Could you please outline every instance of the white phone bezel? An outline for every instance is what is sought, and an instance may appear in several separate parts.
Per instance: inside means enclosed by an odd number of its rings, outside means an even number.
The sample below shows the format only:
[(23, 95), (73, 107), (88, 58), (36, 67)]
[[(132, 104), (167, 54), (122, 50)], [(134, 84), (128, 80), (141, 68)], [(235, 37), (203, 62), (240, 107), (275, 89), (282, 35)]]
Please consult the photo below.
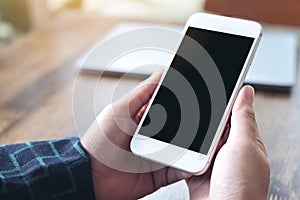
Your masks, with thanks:
[[(227, 105), (221, 121), (207, 155), (205, 155), (167, 143), (138, 134), (142, 124), (152, 104), (155, 97), (175, 55), (172, 56), (169, 61), (168, 66), (164, 71), (161, 79), (152, 97), (151, 98), (143, 116), (132, 139), (130, 147), (134, 154), (153, 161), (166, 165), (194, 174), (201, 174), (205, 172), (209, 166), (210, 163), (216, 150), (217, 144), (221, 137), (232, 108), (234, 102), (243, 83), (248, 70), (250, 66), (262, 35), (262, 27), (259, 23), (251, 21), (228, 17), (202, 13), (196, 13), (189, 18), (182, 32), (182, 38), (179, 39), (179, 42), (176, 46), (176, 52), (179, 47), (181, 42), (189, 27), (199, 28), (209, 30), (254, 38), (254, 41), (250, 50), (230, 99)], [(170, 155), (175, 155), (176, 159), (170, 159)]]

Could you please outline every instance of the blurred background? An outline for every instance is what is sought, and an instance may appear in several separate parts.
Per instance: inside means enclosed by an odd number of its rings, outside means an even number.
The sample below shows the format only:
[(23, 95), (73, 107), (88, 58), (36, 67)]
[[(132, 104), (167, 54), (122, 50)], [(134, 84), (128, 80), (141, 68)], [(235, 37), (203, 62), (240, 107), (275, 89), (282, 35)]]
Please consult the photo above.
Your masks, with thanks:
[(95, 13), (108, 17), (145, 20), (150, 21), (155, 21), (173, 23), (184, 23), (188, 17), (195, 12), (204, 11), (216, 12), (220, 14), (236, 16), (270, 23), (290, 25), (294, 26), (300, 25), (300, 12), (299, 10), (300, 4), (298, 0), (291, 0), (287, 2), (283, 0), (279, 0), (275, 3), (271, 0), (262, 0), (264, 1), (255, 0), (251, 1), (241, 0), (237, 2), (233, 0), (225, 0), (221, 1), (215, 0), (191, 0), (187, 1), (177, 0), (0, 0), (0, 46), (10, 42), (15, 38), (33, 29), (46, 24), (50, 20), (66, 12)]
[(2, 46), (10, 42), (17, 37), (24, 34), (29, 31), (40, 26), (46, 25), (48, 21), (66, 12), (72, 12), (89, 13), (93, 12), (104, 16), (121, 18), (123, 17), (127, 18), (151, 20), (156, 21), (179, 22), (183, 22), (193, 13), (202, 10), (204, 2), (204, 0), (189, 0), (188, 2), (179, 0), (0, 0), (0, 42)]

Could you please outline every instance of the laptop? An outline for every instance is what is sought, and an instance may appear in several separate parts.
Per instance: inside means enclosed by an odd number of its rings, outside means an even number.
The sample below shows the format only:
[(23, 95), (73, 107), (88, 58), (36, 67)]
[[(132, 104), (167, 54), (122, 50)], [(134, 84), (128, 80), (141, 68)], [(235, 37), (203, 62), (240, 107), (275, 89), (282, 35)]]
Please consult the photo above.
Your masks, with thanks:
[[(245, 81), (247, 84), (251, 84), (258, 88), (264, 89), (268, 89), (285, 91), (289, 91), (296, 82), (298, 50), (298, 35), (292, 32), (284, 31), (265, 30), (259, 47), (256, 54)], [(131, 23), (127, 22), (118, 24), (114, 27), (89, 51), (78, 60), (76, 66), (81, 72), (85, 72), (97, 74), (104, 72), (107, 74), (120, 76), (124, 74), (139, 77), (147, 77), (154, 71), (163, 67), (167, 64), (171, 54), (167, 52), (154, 49), (141, 49), (137, 51), (133, 51), (117, 58), (108, 66), (101, 65), (101, 52), (97, 53), (97, 46), (119, 34), (133, 30), (148, 27), (169, 29), (180, 33), (183, 27), (163, 24), (137, 23)], [(93, 56), (89, 56), (91, 51), (93, 51)]]

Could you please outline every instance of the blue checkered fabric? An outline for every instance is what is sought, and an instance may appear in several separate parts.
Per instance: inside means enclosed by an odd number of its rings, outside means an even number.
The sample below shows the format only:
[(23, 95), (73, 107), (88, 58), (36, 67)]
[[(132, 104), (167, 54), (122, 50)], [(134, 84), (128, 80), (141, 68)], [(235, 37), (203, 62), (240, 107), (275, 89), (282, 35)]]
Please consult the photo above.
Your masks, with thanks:
[(78, 138), (69, 138), (65, 139), (49, 141), (33, 142), (11, 145), (0, 146), (0, 199), (22, 200), (31, 199), (82, 199), (86, 200), (91, 199), (95, 199), (93, 187), (91, 167), (90, 161), (88, 156), (81, 144)]

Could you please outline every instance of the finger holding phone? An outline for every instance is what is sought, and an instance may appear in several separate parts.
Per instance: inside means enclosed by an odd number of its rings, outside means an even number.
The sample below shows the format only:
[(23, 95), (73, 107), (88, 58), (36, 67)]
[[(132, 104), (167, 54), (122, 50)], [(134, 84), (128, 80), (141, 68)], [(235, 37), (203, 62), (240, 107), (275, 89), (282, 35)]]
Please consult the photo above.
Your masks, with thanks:
[[(161, 187), (185, 178), (189, 189), (189, 194), (191, 199), (207, 199), (210, 197), (217, 197), (214, 199), (243, 199), (241, 195), (246, 199), (258, 199), (260, 198), (245, 198), (254, 195), (258, 197), (266, 197), (268, 187), (270, 171), (268, 161), (261, 140), (253, 114), (252, 101), (253, 89), (247, 86), (241, 90), (233, 108), (233, 114), (231, 120), (231, 129), (228, 140), (221, 148), (214, 163), (207, 172), (199, 176), (192, 176), (172, 168), (165, 167), (160, 170), (149, 173), (127, 173), (118, 171), (107, 166), (94, 156), (111, 150), (102, 145), (102, 135), (106, 134), (111, 138), (115, 138), (114, 143), (118, 144), (121, 148), (129, 148), (130, 138), (120, 130), (118, 126), (115, 122), (116, 118), (111, 118), (112, 114), (112, 109), (107, 109), (98, 116), (103, 119), (95, 121), (96, 126), (91, 126), (89, 130), (82, 140), (82, 144), (89, 154), (91, 159), (93, 174), (94, 188), (97, 199), (130, 199), (139, 198), (153, 192)], [(118, 102), (118, 112), (121, 117), (124, 110), (128, 110), (130, 105), (132, 110), (136, 114), (134, 120), (138, 123), (157, 84), (161, 75), (159, 73), (144, 81), (143, 87), (140, 87), (133, 93), (137, 95), (127, 95)], [(130, 117), (127, 117), (127, 123), (122, 116), (120, 119), (129, 126), (133, 125)], [(148, 97), (141, 101), (140, 95)], [(128, 105), (128, 101), (133, 103)], [(115, 157), (122, 155), (112, 155)], [(102, 127), (102, 130), (96, 127)], [(101, 131), (106, 129), (105, 133)], [(136, 128), (136, 124), (132, 129)]]
[(265, 148), (258, 130), (253, 109), (253, 101), (254, 91), (252, 87), (248, 86), (244, 86), (241, 90), (233, 107), (231, 119), (231, 128), (227, 142), (219, 150), (213, 165), (208, 172), (201, 176), (194, 176), (186, 181), (189, 189), (191, 199), (267, 199), (270, 174), (270, 167)]

